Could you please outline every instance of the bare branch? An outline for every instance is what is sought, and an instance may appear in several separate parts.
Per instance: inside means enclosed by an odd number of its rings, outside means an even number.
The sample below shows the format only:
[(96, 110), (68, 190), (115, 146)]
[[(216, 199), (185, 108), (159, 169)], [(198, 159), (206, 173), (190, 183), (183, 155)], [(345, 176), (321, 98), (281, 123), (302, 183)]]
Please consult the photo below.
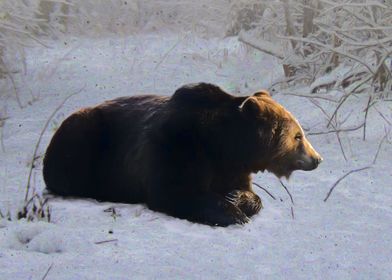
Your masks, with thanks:
[(23, 108), (23, 106), (20, 98), (19, 95), (17, 88), (16, 83), (12, 75), (9, 70), (8, 70), (6, 65), (3, 61), (1, 57), (0, 58), (0, 66), (4, 68), (5, 72), (4, 72), (11, 82), (12, 86), (16, 99), (17, 102), (19, 107), (22, 108)]
[(272, 199), (276, 200), (276, 197), (272, 195), (269, 191), (260, 185), (254, 182), (251, 183), (255, 185), (256, 185), (256, 186), (266, 192)]
[(326, 131), (312, 132), (307, 133), (307, 135), (323, 135), (327, 134), (334, 133), (346, 132), (355, 131), (363, 127), (364, 125), (364, 123), (363, 123), (359, 125), (358, 126), (345, 128), (335, 129), (330, 130)]
[(53, 266), (53, 262), (48, 268), (46, 272), (42, 278), (42, 280), (45, 280), (46, 278)]
[(347, 159), (344, 149), (339, 133), (340, 132), (336, 132), (337, 139), (341, 150), (343, 156), (345, 160), (346, 162), (347, 160)]
[(165, 59), (166, 61), (166, 59), (170, 53), (171, 52), (183, 41), (186, 35), (181, 38), (179, 38), (177, 42), (164, 54), (162, 58), (157, 64), (154, 69), (155, 70), (159, 69), (158, 68)]
[(389, 133), (388, 134), (387, 131), (381, 140), (378, 146), (377, 151), (374, 157), (372, 164), (374, 165), (376, 162), (380, 151), (383, 144), (387, 138)]
[(119, 240), (117, 239), (109, 239), (111, 240), (107, 240), (95, 242), (94, 243), (98, 245), (101, 244), (112, 242), (116, 242)]
[(288, 189), (280, 179), (279, 181), (280, 183), (285, 190), (289, 196), (292, 204), (294, 205), (294, 201), (292, 196)]
[(293, 206), (291, 206), (291, 213), (292, 219), (295, 219), (294, 210)]
[(267, 41), (260, 40), (256, 40), (242, 31), (239, 34), (238, 39), (239, 41), (256, 49), (263, 52), (276, 57), (280, 59), (284, 59), (284, 53), (282, 49), (278, 46), (277, 45)]
[(295, 219), (294, 210), (294, 201), (292, 196), (288, 189), (280, 179), (279, 180), (279, 181), (281, 185), (285, 190), (288, 195), (289, 195), (291, 202), (292, 206), (291, 204), (290, 210), (291, 208), (291, 213), (292, 219)]
[(306, 38), (301, 38), (289, 36), (277, 36), (278, 38), (301, 42), (316, 45), (323, 48), (335, 53), (337, 53), (343, 56), (350, 58), (366, 67), (370, 73), (374, 74), (374, 73), (373, 69), (358, 57), (355, 56), (349, 53), (341, 51), (338, 49), (317, 41), (308, 39)]
[(368, 166), (366, 167), (365, 167), (353, 170), (350, 171), (345, 174), (336, 181), (330, 189), (327, 195), (324, 200), (324, 202), (326, 202), (330, 196), (333, 191), (340, 182), (345, 178), (351, 174), (365, 170), (370, 168), (372, 167)]
[(331, 98), (325, 96), (317, 95), (312, 94), (312, 95), (301, 94), (293, 93), (280, 93), (283, 95), (289, 95), (299, 97), (314, 99), (320, 99), (335, 103), (339, 102)]
[(370, 94), (368, 101), (365, 111), (364, 121), (363, 126), (363, 141), (365, 141), (366, 137), (366, 129), (367, 119), (368, 113), (370, 106), (370, 104), (372, 100), (372, 96)]
[[(335, 109), (329, 121), (328, 122), (327, 127), (329, 127), (330, 126), (333, 119), (336, 115), (338, 112), (340, 108), (344, 103), (351, 95), (355, 89), (359, 87), (360, 86), (356, 87), (351, 91), (350, 91), (344, 95), (341, 99), (341, 100), (338, 105)], [(371, 76), (367, 79), (369, 80), (373, 77)], [(363, 83), (365, 83), (364, 81)]]
[(35, 146), (32, 158), (30, 165), (30, 167), (26, 188), (25, 199), (23, 200), (27, 201), (29, 195), (31, 182), (31, 178), (33, 170), (35, 166), (35, 161), (37, 157), (37, 155), (38, 149), (44, 133), (46, 130), (50, 122), (55, 115), (70, 98), (78, 94), (84, 90), (85, 86), (84, 87), (77, 91), (67, 96), (56, 108), (49, 117), (46, 122), (40, 134), (37, 142)]
[(392, 125), (392, 124), (385, 116), (381, 111), (380, 113), (380, 111), (375, 105), (374, 107), (376, 111), (384, 121), (390, 125)]

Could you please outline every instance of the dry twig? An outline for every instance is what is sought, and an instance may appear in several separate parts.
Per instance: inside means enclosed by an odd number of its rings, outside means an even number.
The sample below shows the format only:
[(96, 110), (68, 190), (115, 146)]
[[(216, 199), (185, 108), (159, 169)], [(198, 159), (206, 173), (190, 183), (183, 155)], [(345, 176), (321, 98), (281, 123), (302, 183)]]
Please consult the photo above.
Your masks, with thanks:
[(46, 278), (53, 266), (53, 262), (48, 268), (46, 272), (42, 278), (42, 280), (45, 280)]
[(77, 91), (67, 96), (56, 108), (49, 117), (40, 133), (38, 140), (35, 146), (31, 162), (30, 167), (26, 188), (25, 199), (25, 203), (28, 199), (30, 189), (32, 173), (35, 166), (35, 162), (37, 158), (37, 155), (38, 149), (44, 133), (49, 125), (50, 122), (55, 115), (69, 99), (84, 90), (85, 86), (84, 87)]
[(365, 141), (366, 137), (366, 129), (367, 119), (368, 113), (370, 106), (370, 104), (372, 100), (372, 96), (370, 94), (368, 101), (365, 111), (364, 121), (363, 130), (363, 141)]
[(372, 162), (373, 166), (375, 164), (377, 159), (382, 146), (385, 140), (386, 140), (389, 133), (390, 132), (386, 132), (382, 139), (381, 140), (378, 146), (377, 151)]
[(9, 70), (0, 55), (0, 63), (1, 67), (3, 67), (5, 71), (2, 73), (5, 73), (8, 78), (11, 82), (12, 86), (16, 99), (17, 102), (19, 107), (22, 108), (23, 108), (23, 106), (20, 98), (18, 92), (15, 80), (14, 79), (11, 72)]
[(294, 201), (292, 196), (288, 189), (280, 179), (279, 181), (280, 183), (285, 190), (289, 196), (292, 204), (294, 205)]
[(308, 98), (312, 100), (313, 99), (320, 99), (335, 103), (337, 103), (339, 102), (331, 98), (325, 96), (317, 95), (308, 95), (304, 94), (290, 93), (282, 93), (282, 95), (289, 95), (293, 96), (298, 97)]
[(340, 182), (345, 178), (351, 174), (354, 173), (358, 172), (371, 168), (370, 166), (369, 166), (358, 169), (352, 170), (348, 172), (337, 180), (330, 189), (327, 195), (324, 200), (324, 202), (326, 202), (330, 196), (333, 191)]
[(336, 116), (340, 108), (348, 99), (352, 94), (354, 94), (357, 89), (370, 80), (371, 80), (372, 76), (370, 74), (369, 77), (360, 82), (360, 83), (344, 95), (341, 99), (339, 103), (335, 109), (329, 121), (328, 122), (327, 127), (329, 127), (331, 125), (332, 121)]
[(271, 194), (270, 192), (260, 185), (254, 182), (251, 183), (255, 185), (266, 192), (272, 199), (276, 200), (276, 197)]
[(355, 131), (363, 127), (364, 125), (364, 123), (363, 123), (359, 125), (358, 126), (345, 128), (337, 129), (336, 128), (331, 130), (326, 131), (310, 132), (306, 134), (308, 135), (322, 135), (326, 134), (335, 133), (346, 132)]
[(0, 144), (3, 152), (5, 152), (4, 137), (4, 125), (6, 118), (0, 118)]
[(280, 183), (285, 190), (289, 196), (292, 204), (291, 207), (291, 213), (292, 219), (295, 219), (294, 210), (294, 201), (292, 196), (288, 189), (280, 179), (279, 181)]
[(117, 239), (109, 239), (111, 240), (107, 240), (95, 242), (95, 244), (99, 245), (100, 244), (112, 242), (115, 242), (119, 240)]
[(387, 125), (392, 125), (392, 124), (385, 116), (381, 111), (380, 113), (380, 110), (376, 107), (378, 106), (374, 106), (374, 108), (376, 111), (385, 122), (389, 124)]
[(184, 40), (186, 35), (181, 38), (179, 39), (178, 40), (165, 54), (164, 54), (162, 58), (157, 64), (154, 69), (155, 70), (159, 69), (158, 68), (173, 50)]

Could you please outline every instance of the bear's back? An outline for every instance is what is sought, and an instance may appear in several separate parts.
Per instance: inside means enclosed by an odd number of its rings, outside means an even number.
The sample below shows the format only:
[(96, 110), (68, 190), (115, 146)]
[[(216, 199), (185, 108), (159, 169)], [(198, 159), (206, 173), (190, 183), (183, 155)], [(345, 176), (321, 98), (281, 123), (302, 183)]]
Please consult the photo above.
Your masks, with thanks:
[(206, 109), (213, 108), (221, 106), (225, 103), (231, 101), (234, 97), (221, 89), (221, 88), (215, 85), (206, 83), (198, 83), (192, 84), (185, 85), (175, 91), (175, 92), (170, 100), (176, 106), (197, 107)]

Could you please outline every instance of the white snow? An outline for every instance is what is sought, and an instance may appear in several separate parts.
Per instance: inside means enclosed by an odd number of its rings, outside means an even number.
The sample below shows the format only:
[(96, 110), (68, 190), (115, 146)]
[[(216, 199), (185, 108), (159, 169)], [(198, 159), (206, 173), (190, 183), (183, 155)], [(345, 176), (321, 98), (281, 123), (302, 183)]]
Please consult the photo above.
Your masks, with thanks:
[[(349, 176), (338, 185), (326, 203), (322, 201), (335, 181), (350, 170), (371, 165), (388, 123), (373, 108), (369, 111), (366, 142), (362, 140), (362, 130), (340, 134), (349, 161), (344, 160), (335, 134), (322, 135), (309, 137), (313, 145), (324, 157), (324, 161), (317, 170), (310, 172), (296, 172), (286, 184), (294, 198), (294, 206), (276, 178), (270, 174), (255, 174), (254, 181), (267, 188), (277, 199), (273, 199), (260, 189), (254, 189), (262, 197), (264, 208), (248, 225), (217, 228), (192, 223), (151, 211), (144, 206), (97, 202), (89, 199), (63, 199), (55, 196), (49, 200), (52, 214), (52, 223), (2, 220), (0, 224), (0, 279), (41, 279), (51, 266), (46, 279), (314, 279), (392, 279), (392, 199), (391, 136), (387, 137), (372, 168)], [(176, 88), (186, 83), (203, 81), (216, 83), (233, 94), (250, 94), (262, 88), (266, 88), (282, 75), (281, 67), (275, 59), (239, 43), (238, 38), (206, 39), (187, 33), (161, 33), (141, 34), (123, 38), (82, 39), (66, 38), (52, 43), (49, 49), (37, 48), (27, 50), (26, 69), (23, 86), (18, 90), (26, 107), (21, 110), (13, 100), (7, 100), (8, 119), (4, 128), (4, 151), (0, 151), (0, 208), (4, 213), (8, 209), (14, 212), (22, 205), (30, 160), (38, 136), (47, 118), (66, 96), (81, 89), (81, 93), (71, 98), (63, 107), (44, 135), (38, 154), (43, 154), (55, 128), (67, 115), (81, 107), (92, 105), (114, 97), (144, 93), (172, 94)], [(320, 110), (305, 98), (275, 93), (274, 97), (296, 116), (306, 130), (323, 131), (327, 122)], [(343, 120), (348, 116), (345, 126), (362, 123), (368, 98), (365, 94), (348, 99), (338, 116)], [(38, 165), (34, 173), (33, 185), (39, 193), (43, 191), (42, 166)], [(388, 120), (392, 119), (391, 103), (379, 102), (375, 106)], [(336, 104), (319, 101), (331, 115)], [(30, 91), (39, 99), (27, 105)], [(116, 216), (105, 210), (111, 207), (115, 208)], [(331, 96), (337, 98), (340, 93), (332, 91)], [(310, 89), (296, 90), (307, 93)]]

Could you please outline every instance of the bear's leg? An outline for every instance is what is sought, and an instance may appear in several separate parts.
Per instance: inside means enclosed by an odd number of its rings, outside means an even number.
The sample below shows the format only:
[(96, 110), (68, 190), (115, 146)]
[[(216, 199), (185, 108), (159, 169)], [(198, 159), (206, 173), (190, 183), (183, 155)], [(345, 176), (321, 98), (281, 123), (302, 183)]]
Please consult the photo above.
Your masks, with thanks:
[(205, 194), (195, 195), (191, 197), (171, 196), (161, 196), (155, 201), (149, 201), (149, 207), (153, 210), (161, 211), (173, 216), (191, 221), (214, 226), (228, 226), (234, 224), (246, 224), (250, 219), (236, 206), (228, 201), (224, 197), (211, 193), (207, 193)]
[(226, 198), (232, 203), (240, 209), (249, 217), (253, 216), (253, 215), (258, 213), (263, 206), (260, 198), (258, 195), (251, 191), (235, 190), (226, 195)]

